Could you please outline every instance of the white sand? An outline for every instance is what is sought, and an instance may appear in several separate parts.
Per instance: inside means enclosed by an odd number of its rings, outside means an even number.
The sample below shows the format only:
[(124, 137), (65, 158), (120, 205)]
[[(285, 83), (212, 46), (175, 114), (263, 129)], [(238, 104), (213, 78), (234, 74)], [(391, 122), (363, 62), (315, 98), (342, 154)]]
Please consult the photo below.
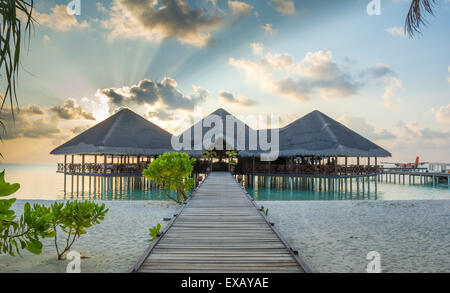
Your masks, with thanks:
[(369, 251), (378, 251), (381, 255), (382, 272), (450, 272), (450, 200), (436, 200), (434, 201), (298, 201), (259, 202), (269, 209), (269, 215), (291, 245), (298, 249), (301, 256), (314, 272), (365, 272), (368, 261), (365, 257)]
[[(106, 205), (110, 210), (101, 224), (88, 229), (86, 234), (76, 241), (72, 248), (90, 259), (81, 259), (81, 271), (86, 273), (97, 272), (128, 272), (150, 244), (147, 230), (160, 222), (163, 227), (168, 223), (162, 220), (166, 217), (172, 217), (179, 207), (167, 202), (141, 201), (122, 201), (118, 202), (106, 201)], [(39, 255), (34, 255), (24, 250), (21, 256), (12, 257), (8, 255), (0, 255), (0, 272), (66, 272), (67, 260), (58, 261), (56, 255), (53, 239), (45, 239), (43, 253)], [(13, 206), (18, 215), (22, 210), (26, 201), (18, 200)], [(52, 201), (28, 201), (32, 204), (36, 203), (50, 205)]]

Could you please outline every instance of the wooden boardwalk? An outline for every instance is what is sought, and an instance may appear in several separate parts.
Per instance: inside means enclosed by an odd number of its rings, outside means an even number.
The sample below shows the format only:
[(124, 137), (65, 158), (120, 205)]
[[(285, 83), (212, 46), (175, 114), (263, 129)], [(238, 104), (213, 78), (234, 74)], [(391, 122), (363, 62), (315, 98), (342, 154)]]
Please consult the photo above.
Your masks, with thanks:
[(141, 258), (132, 271), (144, 273), (296, 273), (309, 272), (308, 268), (289, 247), (285, 240), (261, 212), (230, 173), (214, 173), (210, 174), (195, 192), (180, 212), (166, 228), (162, 236), (156, 239)]

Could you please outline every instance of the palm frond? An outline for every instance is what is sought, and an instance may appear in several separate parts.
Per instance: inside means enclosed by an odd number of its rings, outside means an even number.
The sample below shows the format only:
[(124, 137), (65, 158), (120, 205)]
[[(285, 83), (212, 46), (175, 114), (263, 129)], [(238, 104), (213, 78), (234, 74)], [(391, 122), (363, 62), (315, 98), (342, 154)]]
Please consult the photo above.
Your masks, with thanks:
[(427, 22), (424, 15), (429, 14), (434, 16), (434, 7), (436, 3), (436, 0), (412, 0), (412, 2), (406, 19), (405, 26), (405, 30), (407, 34), (412, 38), (416, 33), (421, 34), (421, 26), (426, 26)]
[(0, 32), (0, 76), (6, 80), (6, 88), (3, 95), (0, 95), (1, 102), (0, 109), (0, 113), (8, 99), (11, 106), (11, 114), (14, 119), (14, 104), (18, 107), (17, 93), (16, 88), (20, 62), (21, 49), (21, 45), (24, 33), (28, 33), (28, 41), (31, 36), (31, 29), (35, 21), (32, 15), (33, 11), (33, 0), (0, 0), (0, 17), (2, 18)]

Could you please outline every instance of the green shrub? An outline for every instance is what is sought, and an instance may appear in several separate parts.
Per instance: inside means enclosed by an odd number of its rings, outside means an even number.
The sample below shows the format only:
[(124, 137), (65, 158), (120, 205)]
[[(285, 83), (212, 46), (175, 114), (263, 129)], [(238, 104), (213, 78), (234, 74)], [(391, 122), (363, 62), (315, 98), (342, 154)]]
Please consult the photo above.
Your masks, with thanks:
[[(80, 202), (76, 201), (61, 203), (53, 203), (50, 207), (40, 206), (36, 206), (36, 209), (42, 210), (42, 213), (47, 215), (47, 219), (50, 226), (48, 238), (53, 236), (58, 259), (62, 260), (66, 252), (70, 250), (76, 239), (78, 239), (81, 235), (86, 234), (86, 229), (98, 224), (102, 221), (109, 210), (105, 208), (105, 204), (99, 205), (94, 202), (88, 201)], [(61, 231), (65, 233), (64, 240), (64, 248), (60, 249), (58, 242), (58, 232)]]
[(151, 238), (150, 241), (151, 242), (158, 237), (159, 234), (161, 230), (161, 225), (159, 222), (157, 225), (149, 229), (149, 234)]
[[(25, 249), (35, 254), (40, 254), (42, 251), (42, 244), (39, 239), (47, 236), (49, 227), (48, 222), (48, 216), (39, 209), (31, 208), (30, 204), (26, 203), (24, 207), (24, 213), (18, 220), (11, 206), (15, 203), (16, 199), (2, 199), (0, 202), (0, 254), (8, 254), (14, 257), (16, 253), (20, 255), (20, 250)], [(15, 193), (20, 187), (19, 183), (12, 184), (5, 182), (5, 173), (4, 171), (0, 173), (0, 197), (8, 196)]]
[[(148, 165), (148, 168), (143, 171), (143, 176), (150, 180), (154, 181), (159, 186), (163, 189), (163, 191), (168, 198), (180, 204), (182, 204), (187, 198), (187, 192), (191, 190), (194, 186), (194, 180), (190, 176), (193, 170), (193, 165), (197, 159), (191, 158), (185, 153), (175, 153), (166, 153), (158, 158)], [(169, 191), (176, 191), (176, 198), (172, 197), (169, 193)]]
[(269, 210), (270, 209), (263, 207), (265, 206), (261, 206), (260, 209), (267, 217)]

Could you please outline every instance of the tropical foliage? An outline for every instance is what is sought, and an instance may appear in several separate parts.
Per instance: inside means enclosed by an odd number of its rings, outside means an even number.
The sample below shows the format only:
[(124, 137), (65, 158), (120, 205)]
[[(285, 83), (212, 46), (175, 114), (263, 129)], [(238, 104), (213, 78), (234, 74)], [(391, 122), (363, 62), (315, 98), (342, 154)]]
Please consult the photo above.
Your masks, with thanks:
[[(64, 259), (65, 254), (70, 250), (76, 239), (80, 238), (80, 236), (86, 234), (86, 229), (98, 224), (102, 221), (109, 210), (105, 208), (105, 204), (99, 205), (94, 202), (88, 201), (80, 202), (76, 201), (61, 203), (56, 202), (49, 207), (35, 205), (35, 209), (46, 215), (49, 226), (49, 228), (47, 237), (53, 237), (58, 259), (60, 260)], [(61, 249), (58, 239), (59, 232), (63, 232), (64, 245)]]
[(149, 236), (151, 237), (150, 242), (151, 242), (155, 239), (160, 235), (161, 228), (161, 224), (159, 222), (157, 225), (149, 229)]
[[(25, 249), (35, 254), (40, 254), (42, 250), (42, 244), (39, 239), (47, 236), (49, 227), (48, 222), (48, 217), (38, 209), (31, 208), (30, 204), (26, 203), (24, 207), (24, 213), (18, 220), (11, 206), (15, 203), (16, 199), (0, 199), (0, 254), (8, 254), (12, 256), (16, 254), (20, 254), (20, 250)], [(12, 184), (5, 182), (5, 173), (4, 171), (0, 173), (0, 197), (5, 197), (15, 193), (20, 187), (19, 183)]]
[(405, 26), (405, 30), (410, 37), (417, 33), (421, 34), (421, 26), (427, 24), (425, 19), (425, 15), (428, 14), (434, 16), (433, 8), (436, 3), (436, 0), (412, 0), (412, 2), (406, 19)]
[(269, 209), (264, 207), (265, 206), (261, 206), (260, 209), (263, 213), (267, 216), (269, 212)]
[(229, 165), (234, 167), (237, 163), (234, 159), (237, 158), (238, 154), (238, 152), (234, 150), (230, 151), (227, 151), (226, 154), (229, 159)]
[[(193, 165), (197, 159), (191, 158), (185, 153), (175, 153), (165, 153), (164, 155), (160, 156), (147, 166), (149, 167), (143, 171), (143, 176), (150, 180), (154, 181), (157, 185), (161, 187), (165, 195), (170, 199), (181, 205), (187, 198), (187, 192), (191, 190), (194, 186), (194, 180), (190, 176), (193, 170)], [(170, 195), (170, 191), (176, 191), (176, 198)]]
[(212, 165), (213, 159), (217, 157), (217, 153), (213, 151), (209, 151), (205, 150), (202, 154), (202, 158), (205, 159), (210, 162), (210, 169), (212, 172)]
[(2, 96), (1, 108), (2, 110), (6, 100), (9, 99), (11, 106), (12, 114), (13, 110), (14, 99), (17, 105), (16, 88), (16, 80), (18, 76), (18, 72), (20, 63), (20, 58), (22, 47), (23, 36), (28, 33), (28, 40), (30, 39), (31, 29), (35, 21), (32, 15), (34, 5), (33, 0), (0, 0), (0, 16), (2, 19), (2, 23), (0, 31), (0, 68), (4, 73), (0, 75), (6, 80), (2, 80), (6, 85), (4, 93)]

